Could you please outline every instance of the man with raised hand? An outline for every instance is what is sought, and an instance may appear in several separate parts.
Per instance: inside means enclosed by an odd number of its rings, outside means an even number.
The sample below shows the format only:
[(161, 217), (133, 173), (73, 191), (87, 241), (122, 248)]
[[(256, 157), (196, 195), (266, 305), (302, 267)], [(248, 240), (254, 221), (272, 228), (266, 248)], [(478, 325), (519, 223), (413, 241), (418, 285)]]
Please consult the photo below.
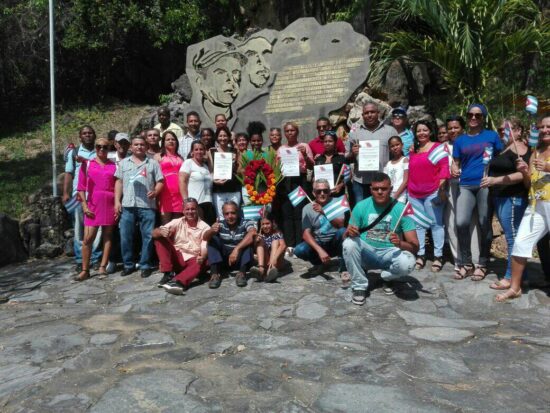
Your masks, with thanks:
[(340, 266), (339, 271), (342, 275), (342, 280), (349, 280), (349, 275), (345, 268), (345, 264), (342, 258), (342, 239), (343, 235), (346, 230), (345, 223), (345, 213), (333, 218), (329, 220), (324, 212), (323, 208), (329, 204), (331, 200), (329, 182), (325, 179), (317, 179), (313, 185), (313, 193), (315, 197), (315, 201), (303, 207), (302, 216), (303, 241), (295, 247), (294, 253), (297, 257), (310, 262), (316, 266), (309, 272), (316, 273), (322, 272), (330, 261), (331, 257), (340, 257)]
[[(352, 281), (352, 302), (357, 305), (363, 305), (366, 299), (369, 282), (365, 270), (381, 270), (381, 276), (384, 282), (390, 283), (408, 275), (413, 271), (415, 264), (415, 255), (419, 247), (415, 224), (409, 217), (404, 215), (405, 205), (390, 198), (391, 182), (389, 176), (383, 173), (377, 173), (372, 176), (370, 189), (372, 196), (358, 203), (353, 210), (348, 227), (344, 234), (343, 251), (343, 256)], [(386, 285), (385, 294), (392, 294), (394, 290), (392, 285)]]
[(238, 271), (235, 281), (237, 286), (242, 287), (247, 285), (246, 273), (249, 268), (253, 258), (253, 253), (252, 249), (254, 238), (256, 234), (256, 222), (240, 218), (240, 213), (238, 205), (232, 201), (226, 201), (222, 207), (223, 215), (224, 219), (221, 221), (217, 220), (208, 231), (205, 232), (203, 239), (208, 242), (208, 259), (211, 270), (211, 278), (209, 282), (209, 288), (218, 288), (221, 284), (221, 269), (237, 269)]

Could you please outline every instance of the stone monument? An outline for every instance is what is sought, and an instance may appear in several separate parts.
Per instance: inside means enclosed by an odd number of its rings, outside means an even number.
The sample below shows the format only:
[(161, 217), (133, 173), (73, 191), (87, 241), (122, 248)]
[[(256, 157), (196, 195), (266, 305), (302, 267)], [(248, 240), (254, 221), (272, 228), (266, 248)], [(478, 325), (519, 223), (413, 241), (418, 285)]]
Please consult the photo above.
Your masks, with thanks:
[(315, 123), (318, 116), (328, 116), (330, 112), (342, 108), (356, 89), (363, 84), (368, 74), (370, 41), (364, 36), (355, 32), (349, 23), (337, 22), (321, 25), (313, 18), (300, 18), (280, 32), (266, 29), (253, 34), (244, 40), (218, 36), (190, 46), (187, 51), (186, 73), (192, 89), (192, 97), (187, 111), (195, 109), (201, 116), (204, 126), (213, 126), (215, 114), (225, 113), (230, 128), (237, 132), (244, 131), (249, 121), (261, 121), (268, 127), (281, 127), (285, 121), (294, 121), (300, 125), (300, 140), (308, 141), (316, 136)]

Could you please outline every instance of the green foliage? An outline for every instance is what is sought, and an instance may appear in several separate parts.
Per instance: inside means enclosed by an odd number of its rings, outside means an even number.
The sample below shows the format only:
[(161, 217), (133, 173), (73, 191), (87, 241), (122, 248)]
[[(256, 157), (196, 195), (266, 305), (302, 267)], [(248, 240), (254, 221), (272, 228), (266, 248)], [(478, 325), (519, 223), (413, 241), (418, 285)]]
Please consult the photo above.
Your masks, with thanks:
[(527, 56), (537, 54), (542, 57), (550, 50), (550, 26), (533, 0), (382, 0), (379, 6), (379, 19), (382, 27), (392, 28), (385, 32), (383, 41), (374, 47), (373, 68), (370, 79), (376, 81), (383, 79), (392, 62), (399, 57), (409, 63), (426, 62), (436, 67), (450, 90), (464, 100), (486, 100), (493, 92), (489, 86), (496, 79), (504, 79), (506, 74), (511, 68), (521, 71), (523, 61)]

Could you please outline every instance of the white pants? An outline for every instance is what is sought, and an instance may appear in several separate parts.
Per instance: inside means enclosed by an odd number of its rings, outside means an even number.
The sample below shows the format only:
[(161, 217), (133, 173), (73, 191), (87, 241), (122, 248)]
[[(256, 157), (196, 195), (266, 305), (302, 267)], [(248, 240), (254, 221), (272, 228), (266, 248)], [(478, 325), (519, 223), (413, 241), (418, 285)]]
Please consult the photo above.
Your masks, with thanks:
[(516, 257), (531, 258), (533, 250), (539, 240), (543, 238), (549, 231), (550, 225), (550, 201), (537, 201), (534, 212), (531, 206), (528, 206), (519, 227), (511, 255)]

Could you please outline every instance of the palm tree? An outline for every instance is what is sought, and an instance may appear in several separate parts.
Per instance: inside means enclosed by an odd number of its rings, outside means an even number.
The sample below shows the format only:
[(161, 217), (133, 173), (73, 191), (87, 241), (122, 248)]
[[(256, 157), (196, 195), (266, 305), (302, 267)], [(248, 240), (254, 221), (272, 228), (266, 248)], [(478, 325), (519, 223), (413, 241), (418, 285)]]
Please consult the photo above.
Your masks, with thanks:
[(539, 54), (543, 60), (550, 50), (550, 25), (533, 0), (382, 0), (378, 6), (380, 27), (386, 27), (382, 42), (375, 45), (372, 59), (373, 63), (369, 78), (373, 81), (384, 79), (391, 63), (399, 58), (409, 63), (424, 62), (437, 67), (447, 85), (463, 99), (485, 100), (489, 95), (488, 82), (498, 78), (509, 65), (517, 66), (520, 71), (524, 56)]

